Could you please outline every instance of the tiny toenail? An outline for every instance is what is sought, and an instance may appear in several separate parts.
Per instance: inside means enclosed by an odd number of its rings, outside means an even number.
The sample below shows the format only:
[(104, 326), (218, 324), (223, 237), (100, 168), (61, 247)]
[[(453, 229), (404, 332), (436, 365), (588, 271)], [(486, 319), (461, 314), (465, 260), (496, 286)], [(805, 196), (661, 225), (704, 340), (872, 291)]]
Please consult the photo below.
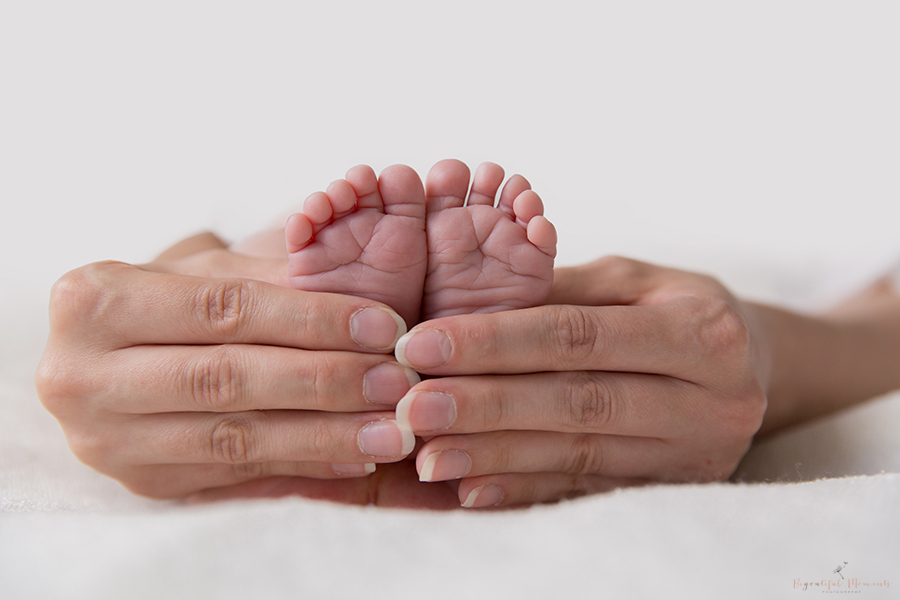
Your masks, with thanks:
[(395, 312), (380, 308), (371, 307), (358, 310), (351, 316), (350, 331), (352, 339), (361, 346), (368, 349), (387, 350), (393, 348), (398, 339), (406, 332), (406, 325), (402, 318)]
[(424, 329), (406, 334), (397, 341), (395, 352), (395, 356), (400, 363), (417, 370), (426, 369), (442, 366), (448, 362), (452, 354), (452, 343), (450, 338), (445, 332), (434, 329)]
[(378, 364), (366, 372), (363, 377), (363, 397), (368, 404), (395, 406), (420, 379), (417, 373), (409, 368), (393, 362)]

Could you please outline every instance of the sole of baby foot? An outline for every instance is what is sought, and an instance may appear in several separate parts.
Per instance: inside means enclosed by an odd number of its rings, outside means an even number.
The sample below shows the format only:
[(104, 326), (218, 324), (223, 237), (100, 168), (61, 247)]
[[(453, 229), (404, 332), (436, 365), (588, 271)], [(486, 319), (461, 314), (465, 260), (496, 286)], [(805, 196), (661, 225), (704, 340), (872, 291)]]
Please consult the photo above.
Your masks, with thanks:
[(411, 168), (401, 165), (386, 168), (378, 178), (370, 167), (359, 166), (349, 170), (344, 179), (332, 183), (326, 190), (309, 196), (304, 204), (303, 212), (290, 216), (285, 227), (285, 240), (289, 256), (289, 281), (294, 289), (351, 294), (385, 303), (399, 313), (410, 327), (419, 321), (427, 263), (425, 223), (426, 214), (424, 192), (420, 178)]
[(422, 314), (425, 319), (461, 314), (494, 312), (540, 305), (546, 300), (552, 281), (557, 239), (555, 228), (543, 215), (543, 203), (524, 178), (515, 175), (500, 189), (504, 174), (502, 168), (492, 163), (484, 163), (477, 169), (470, 188), (468, 167), (459, 161), (446, 160), (434, 165), (426, 180), (428, 267), (425, 283)]

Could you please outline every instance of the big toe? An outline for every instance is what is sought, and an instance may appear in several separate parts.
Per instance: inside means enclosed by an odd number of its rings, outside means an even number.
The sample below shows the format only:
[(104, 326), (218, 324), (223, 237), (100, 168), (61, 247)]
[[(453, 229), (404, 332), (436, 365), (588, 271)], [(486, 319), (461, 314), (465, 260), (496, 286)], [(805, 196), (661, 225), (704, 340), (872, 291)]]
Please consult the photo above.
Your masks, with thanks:
[(446, 159), (438, 162), (430, 170), (426, 178), (425, 189), (427, 200), (427, 208), (429, 212), (447, 208), (464, 206), (466, 197), (469, 190), (470, 172), (468, 167), (461, 161), (454, 159)]
[(425, 194), (421, 180), (416, 172), (411, 168), (405, 165), (393, 165), (383, 170), (378, 181), (378, 186), (384, 205), (385, 214), (425, 219)]

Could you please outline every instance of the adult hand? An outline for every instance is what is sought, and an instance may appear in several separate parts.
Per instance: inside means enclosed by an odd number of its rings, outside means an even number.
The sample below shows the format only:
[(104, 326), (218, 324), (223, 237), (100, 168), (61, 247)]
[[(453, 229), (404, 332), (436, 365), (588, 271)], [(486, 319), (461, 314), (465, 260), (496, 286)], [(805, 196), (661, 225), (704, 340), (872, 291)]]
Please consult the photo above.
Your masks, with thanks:
[(633, 484), (656, 481), (708, 481), (725, 479), (734, 471), (764, 419), (770, 365), (765, 343), (758, 343), (755, 317), (720, 284), (707, 277), (618, 258), (606, 258), (578, 268), (557, 269), (549, 306), (485, 315), (454, 316), (420, 324), (397, 343), (397, 360), (424, 374), (442, 376), (418, 383), (397, 406), (397, 423), (427, 438), (416, 459), (418, 473), (424, 482), (460, 479), (458, 500), (465, 507), (501, 506), (545, 501)]
[(111, 262), (92, 264), (66, 274), (54, 287), (50, 304), (51, 334), (35, 380), (42, 403), (58, 419), (76, 456), (88, 465), (115, 478), (135, 493), (158, 498), (173, 498), (275, 476), (335, 479), (364, 476), (372, 471), (375, 463), (397, 461), (413, 450), (413, 437), (395, 427), (392, 408), (417, 378), (388, 354), (406, 327), (397, 314), (382, 304), (353, 296), (303, 292), (280, 287), (286, 275), (285, 261), (257, 259), (230, 253), (213, 235), (195, 237), (165, 252), (156, 262), (141, 267)]

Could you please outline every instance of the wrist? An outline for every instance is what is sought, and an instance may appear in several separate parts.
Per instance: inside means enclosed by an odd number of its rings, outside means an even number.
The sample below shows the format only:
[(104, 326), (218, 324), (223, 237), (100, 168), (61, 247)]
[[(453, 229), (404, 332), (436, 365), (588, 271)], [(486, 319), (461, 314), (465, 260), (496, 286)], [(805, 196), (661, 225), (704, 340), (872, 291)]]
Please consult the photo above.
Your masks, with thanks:
[(900, 353), (900, 298), (893, 304), (869, 305), (866, 310), (837, 310), (821, 315), (803, 315), (767, 306), (751, 304), (745, 305), (761, 348), (762, 365), (771, 365), (765, 384), (769, 405), (760, 433), (765, 434), (837, 411), (900, 387), (900, 371), (896, 362)]

